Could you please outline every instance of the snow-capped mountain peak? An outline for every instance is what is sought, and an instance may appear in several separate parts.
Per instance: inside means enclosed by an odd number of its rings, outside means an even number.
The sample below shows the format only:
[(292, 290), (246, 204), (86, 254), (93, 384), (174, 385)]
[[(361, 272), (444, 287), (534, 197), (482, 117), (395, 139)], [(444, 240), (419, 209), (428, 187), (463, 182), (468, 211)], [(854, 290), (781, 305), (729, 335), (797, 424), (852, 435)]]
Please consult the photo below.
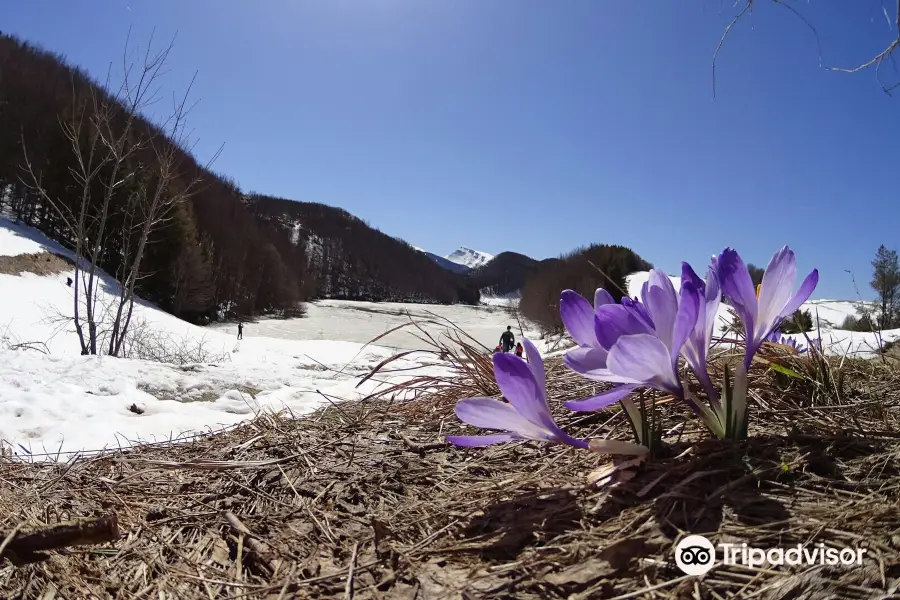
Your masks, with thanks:
[(450, 261), (467, 267), (471, 269), (475, 269), (485, 264), (494, 258), (494, 256), (485, 252), (479, 251), (464, 247), (460, 247), (455, 251), (444, 258)]

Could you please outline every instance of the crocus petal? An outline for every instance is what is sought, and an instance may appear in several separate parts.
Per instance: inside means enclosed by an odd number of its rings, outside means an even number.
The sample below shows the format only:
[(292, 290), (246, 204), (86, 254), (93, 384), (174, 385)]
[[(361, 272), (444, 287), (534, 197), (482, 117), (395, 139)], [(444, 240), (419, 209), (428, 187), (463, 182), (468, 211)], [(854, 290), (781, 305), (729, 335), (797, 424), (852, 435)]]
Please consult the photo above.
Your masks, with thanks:
[(788, 318), (801, 307), (802, 304), (807, 301), (817, 285), (818, 281), (818, 272), (815, 268), (804, 280), (797, 292), (786, 305), (780, 316), (781, 319)]
[(639, 383), (629, 378), (620, 376), (607, 369), (606, 363), (608, 354), (606, 350), (601, 348), (576, 348), (566, 353), (563, 360), (566, 367), (590, 380), (611, 383), (626, 383), (630, 384)]
[(654, 287), (662, 289), (664, 292), (672, 298), (675, 298), (676, 292), (670, 277), (665, 272), (660, 269), (651, 269), (648, 281), (650, 287)]
[(568, 351), (564, 356), (563, 361), (566, 367), (578, 373), (582, 373), (593, 370), (606, 368), (607, 351), (602, 348), (583, 348), (579, 347)]
[(672, 340), (669, 345), (669, 354), (671, 358), (673, 370), (678, 368), (678, 357), (689, 336), (697, 325), (697, 321), (700, 310), (700, 294), (692, 283), (685, 283), (681, 288), (681, 299), (678, 304), (678, 312), (675, 317), (675, 325), (672, 334)]
[(710, 268), (707, 274), (707, 279), (704, 292), (705, 292), (706, 311), (705, 330), (704, 328), (706, 343), (707, 349), (711, 341), (716, 319), (721, 301), (721, 292), (718, 274), (714, 268)]
[(630, 384), (624, 384), (595, 396), (579, 400), (564, 402), (564, 406), (569, 409), (575, 411), (593, 411), (600, 410), (612, 405), (633, 392), (638, 386)]
[(602, 288), (597, 288), (595, 292), (594, 299), (594, 308), (607, 304), (615, 304), (615, 301), (612, 296), (609, 292)]
[(655, 326), (651, 316), (650, 315), (645, 306), (636, 299), (634, 299), (623, 297), (621, 304), (627, 308), (637, 318), (642, 322), (647, 332), (651, 332), (655, 331)]
[(673, 285), (669, 277), (662, 271), (655, 269), (650, 273), (649, 286), (644, 289), (643, 302), (653, 320), (656, 334), (667, 347), (672, 348), (672, 339), (678, 308), (678, 299)]
[(545, 370), (544, 363), (538, 350), (531, 341), (523, 337), (522, 342), (528, 362), (526, 363), (530, 369), (539, 389), (546, 390)]
[(621, 375), (614, 372), (607, 368), (595, 369), (579, 372), (582, 377), (594, 381), (609, 383), (637, 385), (644, 385), (645, 382), (626, 376)]
[(470, 425), (482, 428), (513, 432), (529, 439), (542, 440), (550, 440), (555, 439), (553, 432), (530, 421), (523, 416), (510, 404), (490, 398), (479, 397), (460, 400), (456, 406), (456, 414), (460, 420)]
[(796, 278), (796, 266), (794, 254), (789, 247), (785, 246), (773, 255), (764, 273), (759, 296), (757, 318), (753, 334), (755, 338), (761, 341), (780, 320), (781, 313), (791, 299)]
[(701, 302), (695, 327), (683, 350), (684, 354), (694, 368), (705, 364), (709, 346), (712, 340), (719, 306), (721, 302), (721, 292), (719, 286), (717, 273), (714, 267), (709, 268), (705, 285), (696, 275), (687, 263), (683, 263), (683, 281), (701, 282), (702, 286), (697, 287)]
[(695, 272), (688, 262), (682, 262), (682, 286), (686, 281), (690, 281), (702, 294), (705, 290), (704, 283)]
[(601, 306), (596, 309), (595, 322), (595, 333), (600, 346), (607, 349), (611, 348), (620, 336), (640, 333), (647, 333), (652, 334), (653, 330), (636, 314), (635, 310), (623, 305), (611, 304)]
[(723, 294), (727, 295), (742, 321), (747, 331), (752, 333), (757, 317), (757, 300), (755, 288), (748, 270), (743, 261), (736, 251), (727, 247), (713, 263), (717, 269), (719, 282)]
[(644, 334), (623, 336), (619, 339), (609, 353), (608, 366), (611, 371), (619, 375), (644, 382), (648, 385), (673, 394), (680, 397), (682, 392), (680, 383), (674, 370), (669, 349), (660, 339), (652, 335)]
[(559, 431), (552, 418), (546, 397), (545, 387), (539, 385), (532, 372), (529, 364), (513, 354), (495, 354), (493, 359), (495, 379), (497, 384), (505, 398), (514, 406), (517, 413), (538, 427), (551, 431)]
[(572, 290), (567, 289), (562, 292), (560, 299), (560, 317), (566, 329), (574, 341), (580, 346), (584, 347), (598, 345), (594, 331), (594, 309), (585, 298)]
[(700, 307), (700, 296), (698, 290), (692, 282), (688, 281), (683, 283), (672, 335), (670, 349), (670, 355), (674, 365), (681, 350), (690, 335), (695, 329), (698, 319)]
[(448, 436), (447, 441), (461, 447), (481, 447), (511, 441), (516, 438), (511, 434), (490, 434), (492, 435), (472, 436)]

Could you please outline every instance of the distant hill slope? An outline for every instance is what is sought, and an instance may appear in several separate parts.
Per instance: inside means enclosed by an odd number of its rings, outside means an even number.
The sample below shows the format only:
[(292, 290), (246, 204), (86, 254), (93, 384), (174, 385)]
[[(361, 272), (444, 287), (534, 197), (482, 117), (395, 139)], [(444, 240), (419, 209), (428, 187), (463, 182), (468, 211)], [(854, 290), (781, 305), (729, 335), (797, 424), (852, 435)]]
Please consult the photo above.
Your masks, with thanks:
[(490, 261), (473, 270), (469, 276), (472, 281), (483, 294), (491, 296), (506, 296), (520, 292), (528, 278), (536, 273), (542, 262), (522, 254), (514, 252), (501, 252)]
[(464, 247), (460, 248), (446, 257), (442, 257), (420, 248), (415, 248), (440, 266), (455, 273), (464, 274), (470, 283), (484, 294), (494, 297), (506, 297), (517, 296), (529, 277), (535, 273), (540, 265), (559, 259), (546, 259), (541, 261), (516, 252), (503, 252), (495, 256)]
[(471, 272), (471, 267), (451, 261), (446, 258), (419, 248), (414, 247), (414, 249), (422, 253), (435, 263), (445, 269), (454, 273), (465, 274)]
[(478, 291), (463, 275), (444, 269), (423, 253), (402, 240), (389, 236), (342, 209), (317, 203), (301, 202), (259, 194), (245, 196), (246, 205), (259, 221), (284, 232), (307, 258), (307, 264), (293, 267), (305, 272), (308, 280), (305, 284), (313, 297), (353, 300), (408, 302), (477, 303), (479, 299)]

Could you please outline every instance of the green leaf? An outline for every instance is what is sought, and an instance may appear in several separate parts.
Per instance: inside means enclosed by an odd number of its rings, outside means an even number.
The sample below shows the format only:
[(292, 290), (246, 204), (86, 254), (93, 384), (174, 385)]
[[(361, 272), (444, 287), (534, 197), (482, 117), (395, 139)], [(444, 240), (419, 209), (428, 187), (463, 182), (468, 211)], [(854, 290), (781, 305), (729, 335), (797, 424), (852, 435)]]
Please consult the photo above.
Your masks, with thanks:
[(806, 379), (802, 375), (793, 370), (786, 367), (775, 362), (770, 362), (769, 364), (770, 368), (778, 372), (791, 377), (798, 379)]

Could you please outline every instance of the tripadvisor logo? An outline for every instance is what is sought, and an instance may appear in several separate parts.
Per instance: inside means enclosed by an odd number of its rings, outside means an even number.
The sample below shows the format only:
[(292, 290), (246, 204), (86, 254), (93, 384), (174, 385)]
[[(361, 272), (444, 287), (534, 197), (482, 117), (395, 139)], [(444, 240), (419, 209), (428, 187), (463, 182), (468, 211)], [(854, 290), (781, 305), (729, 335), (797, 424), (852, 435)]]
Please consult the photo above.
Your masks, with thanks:
[(675, 547), (675, 560), (678, 567), (687, 575), (704, 575), (716, 565), (717, 548), (720, 552), (721, 562), (726, 565), (742, 564), (750, 567), (769, 566), (825, 565), (832, 566), (861, 566), (865, 548), (830, 548), (821, 543), (810, 546), (800, 544), (786, 548), (757, 548), (744, 543), (721, 543), (715, 546), (705, 536), (691, 535), (682, 539)]
[(675, 558), (677, 566), (687, 575), (702, 575), (711, 570), (715, 563), (716, 554), (714, 545), (706, 537), (698, 535), (691, 535), (682, 539), (675, 548)]

